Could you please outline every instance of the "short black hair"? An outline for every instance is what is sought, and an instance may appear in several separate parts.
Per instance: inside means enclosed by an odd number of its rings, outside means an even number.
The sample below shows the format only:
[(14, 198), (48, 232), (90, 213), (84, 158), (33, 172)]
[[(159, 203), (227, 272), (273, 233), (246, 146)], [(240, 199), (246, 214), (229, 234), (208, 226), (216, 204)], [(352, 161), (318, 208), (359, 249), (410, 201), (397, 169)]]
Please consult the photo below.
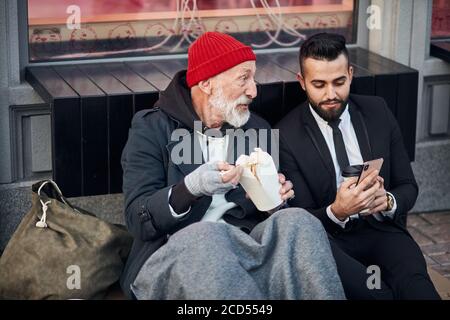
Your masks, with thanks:
[(299, 61), (301, 74), (303, 75), (303, 63), (305, 59), (309, 58), (313, 58), (319, 60), (325, 60), (330, 61), (334, 60), (341, 54), (345, 55), (349, 64), (348, 52), (346, 48), (346, 41), (344, 37), (338, 34), (330, 33), (319, 33), (311, 36), (306, 40), (302, 44), (300, 48)]

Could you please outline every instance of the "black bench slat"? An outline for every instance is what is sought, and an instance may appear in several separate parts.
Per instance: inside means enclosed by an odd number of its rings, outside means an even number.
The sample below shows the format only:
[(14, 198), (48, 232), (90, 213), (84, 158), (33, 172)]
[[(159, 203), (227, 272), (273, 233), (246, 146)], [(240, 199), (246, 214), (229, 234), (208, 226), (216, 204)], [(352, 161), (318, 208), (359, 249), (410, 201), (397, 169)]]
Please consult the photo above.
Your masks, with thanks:
[(283, 79), (284, 82), (297, 82), (296, 75), (296, 73), (294, 72), (281, 67), (277, 64), (271, 59), (271, 55), (267, 54), (262, 54), (257, 56), (256, 64), (257, 68), (261, 68), (263, 70), (280, 79)]
[(52, 68), (48, 67), (34, 67), (32, 68), (27, 68), (26, 78), (29, 83), (35, 88), (44, 100), (49, 101), (56, 99), (71, 98), (78, 98), (77, 93), (64, 81), (59, 76)]
[(271, 54), (268, 58), (274, 63), (280, 67), (289, 71), (295, 74), (300, 71), (299, 70), (299, 61), (298, 56), (293, 54), (293, 52), (281, 52), (279, 53)]
[(436, 39), (431, 41), (430, 50), (430, 55), (438, 58), (450, 63), (450, 40), (446, 39)]
[(78, 68), (107, 95), (121, 95), (132, 94), (132, 92), (111, 74), (107, 71), (103, 65), (91, 64), (85, 64), (83, 65), (79, 65)]
[(123, 63), (109, 63), (105, 65), (105, 69), (109, 72), (117, 79), (134, 93), (134, 99), (133, 103), (134, 107), (134, 113), (144, 109), (153, 107), (158, 98), (158, 90), (152, 85), (147, 81), (140, 76)]
[(172, 79), (161, 72), (150, 62), (130, 62), (132, 63), (127, 63), (128, 67), (138, 74), (154, 86), (157, 90), (162, 91), (166, 89)]
[(413, 73), (398, 74), (397, 101), (397, 112), (395, 115), (400, 127), (407, 152), (411, 161), (413, 161), (415, 157), (416, 134), (417, 114), (417, 104), (418, 96), (417, 98), (419, 79), (418, 71)]
[(161, 72), (171, 79), (173, 78), (178, 71), (185, 69), (187, 69), (187, 60), (185, 59), (169, 59), (165, 60), (161, 60), (155, 61), (150, 62)]
[(133, 99), (133, 95), (118, 95), (116, 96), (110, 96), (109, 99), (108, 109), (109, 113), (108, 119), (109, 131), (109, 139), (108, 143), (109, 147), (109, 181), (110, 193), (118, 193), (122, 192), (122, 177), (123, 173), (121, 163), (121, 159), (122, 151), (127, 141), (129, 130), (133, 115), (132, 111)]
[(59, 186), (67, 197), (82, 195), (82, 165), (81, 152), (82, 148), (81, 129), (81, 112), (79, 96), (51, 67), (34, 67), (32, 68), (27, 68), (26, 77), (27, 81), (32, 85), (46, 102), (50, 103), (51, 107), (52, 139), (52, 163), (53, 179), (58, 182)]
[(106, 70), (112, 74), (117, 79), (134, 93), (139, 93), (154, 92), (158, 90), (144, 79), (134, 72), (123, 63), (110, 63), (105, 65)]
[(107, 108), (106, 97), (93, 97), (91, 98), (81, 99), (82, 109), (82, 126), (83, 150), (82, 154), (83, 168), (83, 195), (86, 196), (108, 193), (108, 137)]
[(268, 73), (272, 74), (274, 76), (283, 80), (283, 103), (281, 106), (283, 115), (287, 114), (302, 102), (306, 100), (306, 95), (297, 80), (295, 71), (291, 71), (278, 65), (272, 58), (270, 54), (263, 54), (257, 56), (257, 60), (256, 62), (257, 68), (260, 68)]
[[(382, 74), (391, 73), (407, 73), (416, 72), (416, 70), (404, 65), (374, 53), (362, 48), (355, 48), (349, 49), (349, 53), (351, 61), (363, 67), (367, 67), (369, 71), (377, 65), (378, 73), (384, 73)], [(368, 65), (364, 66), (365, 60)], [(357, 61), (354, 61), (355, 57)]]
[(352, 93), (364, 95), (375, 95), (375, 79), (373, 75), (366, 70), (352, 63), (353, 70), (354, 70), (352, 83), (350, 88), (350, 92)]
[[(82, 194), (85, 196), (108, 193), (108, 143), (107, 102), (105, 93), (94, 83), (76, 66), (58, 66), (53, 69), (77, 92), (80, 97), (82, 137)], [(69, 126), (66, 130), (70, 130)]]
[[(250, 109), (264, 118), (272, 125), (273, 125), (281, 119), (283, 115), (283, 94), (284, 82), (279, 78), (261, 68), (256, 68), (255, 80), (258, 84), (257, 88), (258, 92), (256, 99), (257, 103), (251, 105)], [(280, 106), (275, 108), (274, 106)]]
[(88, 79), (82, 71), (76, 66), (55, 66), (53, 68), (68, 85), (81, 97), (96, 97), (105, 95), (103, 91), (98, 88), (92, 81)]
[(403, 135), (404, 141), (410, 160), (413, 161), (415, 156), (415, 129), (411, 132), (412, 124), (415, 128), (417, 112), (417, 98), (418, 72), (413, 69), (369, 51), (361, 48), (354, 48), (349, 51), (350, 60), (360, 67), (373, 74), (375, 79), (375, 90), (374, 95), (382, 97), (386, 100), (388, 106), (392, 111), (398, 122)]
[(80, 65), (79, 68), (102, 90), (107, 94), (108, 144), (107, 142), (109, 152), (108, 163), (108, 193), (118, 193), (122, 192), (122, 179), (121, 154), (128, 137), (128, 133), (133, 113), (133, 93), (105, 69), (103, 65), (95, 65), (89, 64), (87, 65)]

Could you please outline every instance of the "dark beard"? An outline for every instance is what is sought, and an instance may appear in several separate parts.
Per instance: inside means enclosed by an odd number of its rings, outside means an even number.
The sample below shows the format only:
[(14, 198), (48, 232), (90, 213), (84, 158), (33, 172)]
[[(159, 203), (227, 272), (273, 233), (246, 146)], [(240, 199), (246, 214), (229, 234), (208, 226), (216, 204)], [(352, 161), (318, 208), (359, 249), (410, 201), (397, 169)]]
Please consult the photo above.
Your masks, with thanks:
[[(345, 108), (348, 102), (348, 99), (342, 100), (338, 99), (322, 101), (317, 105), (312, 102), (311, 99), (308, 98), (310, 104), (313, 109), (321, 118), (328, 122), (333, 121), (339, 118), (345, 110)], [(336, 109), (332, 110), (325, 110), (321, 108), (321, 105), (325, 103), (340, 103), (340, 107)]]

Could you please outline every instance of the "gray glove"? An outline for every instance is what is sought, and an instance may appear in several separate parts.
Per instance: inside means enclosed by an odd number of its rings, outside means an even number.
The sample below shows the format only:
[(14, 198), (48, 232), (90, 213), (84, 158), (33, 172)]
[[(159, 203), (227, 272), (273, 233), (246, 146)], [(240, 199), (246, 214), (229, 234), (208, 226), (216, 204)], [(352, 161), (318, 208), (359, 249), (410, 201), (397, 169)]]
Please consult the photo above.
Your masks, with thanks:
[(184, 182), (187, 188), (193, 195), (198, 197), (203, 195), (210, 196), (214, 194), (222, 194), (227, 192), (232, 189), (237, 187), (231, 183), (223, 183), (222, 180), (221, 174), (218, 168), (218, 161), (216, 162), (211, 162), (203, 164), (184, 178)]

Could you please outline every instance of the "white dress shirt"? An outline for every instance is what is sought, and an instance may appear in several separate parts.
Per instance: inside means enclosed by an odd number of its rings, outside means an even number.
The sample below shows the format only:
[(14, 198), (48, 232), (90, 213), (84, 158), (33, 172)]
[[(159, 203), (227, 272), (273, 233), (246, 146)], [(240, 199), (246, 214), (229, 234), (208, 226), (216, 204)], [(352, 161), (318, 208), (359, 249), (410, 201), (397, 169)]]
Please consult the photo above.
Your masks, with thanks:
[[(339, 125), (343, 138), (350, 165), (354, 165), (363, 164), (364, 160), (363, 160), (355, 131), (351, 121), (350, 113), (348, 112), (348, 104), (340, 117), (341, 121)], [(312, 114), (318, 125), (321, 132), (324, 137), (330, 152), (334, 165), (336, 177), (336, 183), (337, 189), (344, 180), (341, 174), (342, 170), (339, 166), (336, 155), (333, 137), (333, 132), (327, 121), (320, 117), (311, 106), (309, 106)], [(344, 228), (347, 222), (352, 218), (358, 218), (360, 214), (356, 213), (342, 222), (331, 212), (331, 205), (326, 208), (328, 217), (334, 222)], [(397, 205), (394, 197), (394, 205), (392, 209), (393, 210), (372, 214), (377, 220), (382, 221), (384, 216), (392, 218), (395, 213)]]
[[(195, 136), (199, 141), (203, 156), (204, 161), (207, 162), (226, 161), (228, 148), (229, 138), (228, 134), (221, 138), (208, 136), (196, 131)], [(237, 206), (237, 204), (233, 202), (228, 202), (225, 197), (225, 194), (214, 194), (210, 205), (201, 221), (225, 222), (222, 218), (223, 214), (229, 210)], [(177, 218), (180, 218), (186, 215), (190, 211), (191, 207), (185, 212), (179, 214), (175, 212), (169, 202), (169, 208), (173, 216)], [(170, 189), (168, 194), (169, 200), (172, 189)]]

